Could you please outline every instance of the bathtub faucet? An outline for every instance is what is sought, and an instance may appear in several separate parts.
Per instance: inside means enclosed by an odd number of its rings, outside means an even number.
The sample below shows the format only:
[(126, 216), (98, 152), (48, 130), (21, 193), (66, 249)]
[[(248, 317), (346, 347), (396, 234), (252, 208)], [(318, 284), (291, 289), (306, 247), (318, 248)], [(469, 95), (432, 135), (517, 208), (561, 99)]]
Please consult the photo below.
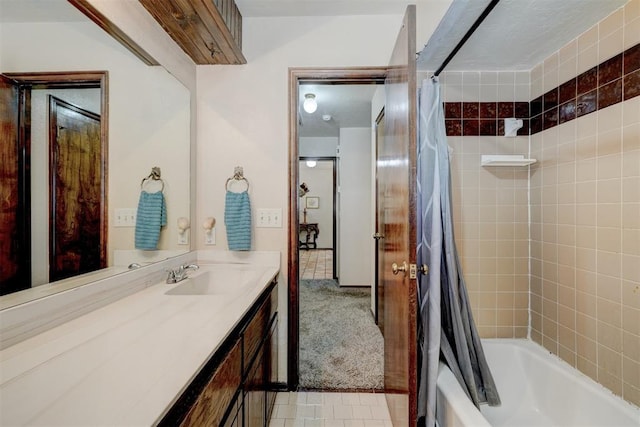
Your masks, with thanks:
[(177, 283), (183, 280), (188, 278), (187, 274), (189, 270), (195, 270), (199, 269), (199, 266), (195, 264), (185, 264), (173, 269), (167, 270), (168, 275), (166, 281), (167, 284), (172, 284)]

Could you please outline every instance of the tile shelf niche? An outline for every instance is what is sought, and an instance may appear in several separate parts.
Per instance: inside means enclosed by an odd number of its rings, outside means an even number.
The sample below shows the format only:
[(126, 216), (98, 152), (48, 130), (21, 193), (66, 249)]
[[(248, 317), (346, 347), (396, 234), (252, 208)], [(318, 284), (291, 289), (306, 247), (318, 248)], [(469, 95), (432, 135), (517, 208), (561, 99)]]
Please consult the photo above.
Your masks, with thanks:
[(536, 163), (536, 159), (525, 158), (525, 155), (481, 155), (481, 166), (527, 166)]

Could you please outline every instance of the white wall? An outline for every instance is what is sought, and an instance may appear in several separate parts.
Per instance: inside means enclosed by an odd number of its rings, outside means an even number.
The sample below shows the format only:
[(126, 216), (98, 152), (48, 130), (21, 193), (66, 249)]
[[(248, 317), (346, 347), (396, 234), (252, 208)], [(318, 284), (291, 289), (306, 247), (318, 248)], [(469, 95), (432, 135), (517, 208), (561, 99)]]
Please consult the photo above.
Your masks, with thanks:
[[(109, 71), (109, 194), (109, 236), (108, 251), (110, 261), (114, 249), (134, 249), (134, 228), (113, 228), (114, 208), (137, 208), (141, 179), (149, 174), (152, 166), (161, 167), (168, 210), (168, 225), (161, 234), (160, 249), (178, 249), (176, 219), (190, 214), (189, 188), (190, 184), (190, 96), (189, 91), (163, 68), (147, 66), (92, 22), (73, 22), (69, 23), (1, 23), (0, 28), (0, 56), (2, 60), (2, 72), (100, 70)], [(189, 246), (181, 246), (186, 251)]]
[[(90, 4), (154, 58), (171, 74), (188, 89), (190, 96), (190, 138), (189, 142), (190, 154), (189, 162), (192, 172), (190, 177), (188, 193), (189, 197), (191, 222), (195, 227), (196, 209), (196, 176), (195, 169), (197, 153), (196, 148), (197, 109), (196, 94), (197, 85), (196, 70), (196, 65), (173, 40), (138, 1), (124, 0), (86, 0)], [(190, 235), (199, 226), (188, 231)], [(195, 244), (192, 240), (189, 247), (194, 248)]]
[(339, 141), (339, 137), (299, 137), (299, 157), (335, 157), (337, 154), (337, 149)]
[(372, 260), (371, 255), (373, 245), (371, 215), (373, 208), (371, 196), (371, 128), (340, 128), (340, 153), (338, 170), (340, 223), (338, 239), (338, 274), (340, 286), (371, 286), (372, 281), (371, 270)]

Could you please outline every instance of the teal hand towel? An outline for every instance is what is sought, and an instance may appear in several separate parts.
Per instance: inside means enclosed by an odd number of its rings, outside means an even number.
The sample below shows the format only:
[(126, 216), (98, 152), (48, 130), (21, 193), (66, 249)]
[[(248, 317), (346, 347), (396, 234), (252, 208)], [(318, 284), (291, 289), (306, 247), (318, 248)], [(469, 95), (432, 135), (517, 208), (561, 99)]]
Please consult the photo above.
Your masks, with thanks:
[(226, 228), (229, 250), (240, 251), (249, 251), (251, 248), (251, 210), (248, 192), (244, 191), (239, 193), (227, 191), (225, 199), (225, 206), (224, 219)]
[(166, 206), (163, 191), (149, 193), (142, 191), (140, 195), (137, 211), (135, 234), (135, 245), (136, 249), (147, 250), (156, 250), (159, 242), (161, 227), (165, 226), (167, 222)]

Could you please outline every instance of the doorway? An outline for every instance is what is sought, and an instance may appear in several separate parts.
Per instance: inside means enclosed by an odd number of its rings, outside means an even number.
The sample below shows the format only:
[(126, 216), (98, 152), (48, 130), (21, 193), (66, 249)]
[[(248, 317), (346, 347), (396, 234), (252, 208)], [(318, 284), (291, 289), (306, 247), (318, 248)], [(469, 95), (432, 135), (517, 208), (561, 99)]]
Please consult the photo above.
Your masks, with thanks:
[(337, 258), (336, 254), (337, 214), (336, 204), (337, 196), (337, 159), (333, 157), (311, 157), (301, 156), (298, 168), (301, 184), (307, 190), (300, 200), (300, 243), (299, 247), (300, 271), (300, 279), (329, 279), (338, 280), (336, 265)]
[[(363, 241), (362, 237), (341, 240), (341, 227), (345, 227), (344, 232), (354, 231), (340, 218), (341, 209), (366, 219), (370, 224), (374, 217), (374, 209), (370, 207), (363, 209), (357, 203), (358, 194), (345, 196), (345, 179), (352, 183), (356, 181), (347, 173), (341, 174), (340, 164), (348, 155), (357, 153), (346, 153), (338, 143), (327, 152), (327, 145), (316, 144), (312, 149), (320, 151), (302, 152), (299, 142), (301, 133), (299, 127), (308, 125), (298, 104), (299, 95), (305, 95), (315, 85), (347, 86), (352, 85), (375, 85), (384, 83), (386, 68), (364, 68), (362, 69), (322, 70), (290, 70), (291, 108), (295, 111), (298, 119), (291, 124), (290, 156), (291, 160), (290, 186), (291, 190), (290, 217), (289, 286), (289, 344), (288, 385), (290, 389), (297, 389), (300, 383), (300, 293), (305, 292), (300, 285), (302, 281), (299, 276), (300, 264), (300, 253), (309, 249), (300, 249), (299, 232), (299, 224), (304, 221), (304, 208), (308, 203), (300, 195), (300, 187), (303, 183), (299, 167), (301, 158), (324, 157), (335, 157), (337, 166), (336, 179), (337, 191), (335, 205), (336, 217), (334, 246), (336, 254), (334, 258), (335, 267), (334, 272), (335, 278), (340, 280), (340, 285), (353, 285), (352, 279), (342, 277), (349, 264), (341, 265), (341, 242), (351, 244)], [(368, 228), (365, 235), (366, 243), (372, 249), (360, 254), (360, 258), (367, 258), (367, 262), (371, 265), (374, 257), (372, 231)], [(371, 323), (376, 330), (373, 311), (375, 307), (369, 293), (366, 310)], [(371, 108), (367, 112), (368, 116), (367, 144), (370, 151), (372, 139), (371, 128)], [(368, 170), (367, 177), (370, 181), (373, 157), (371, 151), (365, 156)], [(341, 118), (333, 116), (327, 117), (321, 113), (324, 122), (336, 122)], [(370, 204), (373, 188), (366, 193)], [(371, 291), (372, 278), (369, 278), (367, 292)], [(355, 202), (356, 208), (349, 208), (349, 202)], [(358, 175), (359, 171), (354, 169), (350, 171)], [(331, 292), (341, 287), (333, 286)], [(348, 286), (348, 290), (359, 289)], [(374, 271), (369, 265), (366, 270)], [(317, 201), (311, 201), (313, 206)], [(318, 98), (317, 103), (323, 102)]]

